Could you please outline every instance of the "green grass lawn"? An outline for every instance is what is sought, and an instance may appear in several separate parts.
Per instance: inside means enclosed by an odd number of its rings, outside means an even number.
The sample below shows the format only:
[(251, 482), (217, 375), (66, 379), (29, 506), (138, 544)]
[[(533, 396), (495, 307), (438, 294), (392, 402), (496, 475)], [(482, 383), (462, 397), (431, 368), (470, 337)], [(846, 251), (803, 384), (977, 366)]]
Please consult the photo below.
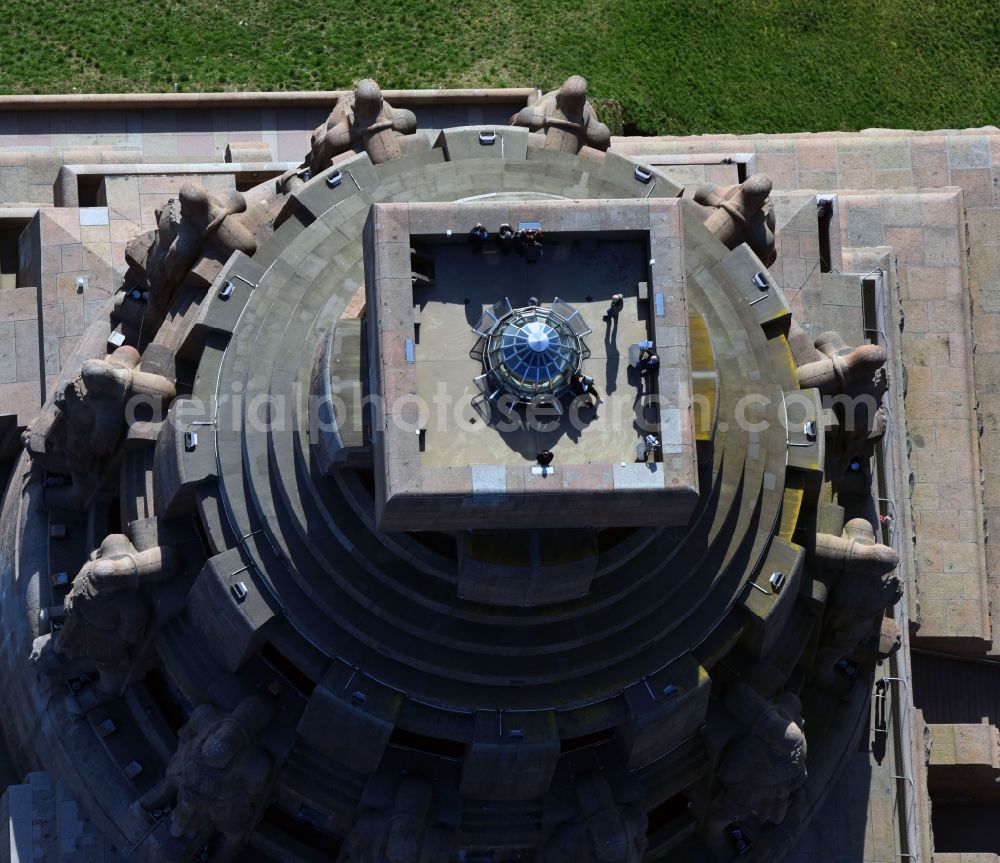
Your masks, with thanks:
[(552, 88), (573, 72), (588, 77), (592, 98), (620, 101), (626, 123), (650, 133), (763, 132), (891, 127), (918, 129), (996, 124), (1000, 118), (1000, 2), (996, 0), (736, 0), (578, 0), (574, 3), (551, 0), (262, 0), (131, 0), (4, 0), (0, 28), (0, 93), (161, 91), (234, 90), (339, 89), (362, 77), (373, 76), (386, 88), (533, 86)]

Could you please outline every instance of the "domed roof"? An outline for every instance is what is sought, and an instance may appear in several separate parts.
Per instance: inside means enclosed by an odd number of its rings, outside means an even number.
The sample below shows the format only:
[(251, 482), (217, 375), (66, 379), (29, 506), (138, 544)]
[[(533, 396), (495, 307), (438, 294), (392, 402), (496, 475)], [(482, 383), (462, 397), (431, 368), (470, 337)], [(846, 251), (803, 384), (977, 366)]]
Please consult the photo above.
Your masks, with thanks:
[(578, 370), (581, 356), (580, 340), (565, 321), (548, 309), (539, 306), (516, 310), (507, 318), (499, 323), (489, 338), (486, 356), (487, 364), (496, 374), (510, 394), (526, 400), (540, 394), (557, 394), (567, 387), (572, 374)]

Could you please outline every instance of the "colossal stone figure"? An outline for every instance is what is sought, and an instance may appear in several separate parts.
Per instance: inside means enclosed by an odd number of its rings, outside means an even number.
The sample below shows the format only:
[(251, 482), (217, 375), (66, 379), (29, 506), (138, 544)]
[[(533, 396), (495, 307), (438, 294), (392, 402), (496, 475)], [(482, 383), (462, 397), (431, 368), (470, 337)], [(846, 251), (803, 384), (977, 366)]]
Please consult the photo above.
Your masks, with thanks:
[(774, 212), (768, 197), (772, 188), (771, 180), (765, 174), (755, 174), (740, 184), (724, 187), (707, 184), (697, 188), (694, 197), (695, 202), (714, 209), (705, 221), (705, 226), (727, 246), (732, 249), (745, 241), (766, 266), (773, 264), (776, 259), (774, 236), (775, 222)]
[(902, 583), (895, 571), (899, 558), (892, 548), (877, 543), (870, 523), (864, 517), (848, 521), (840, 537), (821, 533), (817, 535), (811, 558), (813, 563), (838, 573), (840, 577), (832, 588), (826, 607), (823, 634), (815, 666), (817, 679), (825, 683), (831, 679), (837, 662), (854, 651), (873, 635), (886, 610), (902, 597)]
[(379, 86), (374, 80), (364, 79), (358, 83), (354, 91), (340, 97), (326, 121), (312, 133), (309, 169), (313, 177), (330, 166), (337, 155), (361, 147), (375, 165), (401, 155), (399, 138), (416, 131), (416, 120), (412, 111), (394, 108), (383, 99)]
[[(845, 472), (853, 473), (852, 465), (862, 466), (870, 460), (876, 447), (883, 437), (887, 428), (888, 414), (884, 407), (874, 407), (874, 403), (866, 399), (851, 400), (855, 403), (837, 410), (838, 425), (833, 437), (831, 453), (834, 459), (834, 477), (841, 478)], [(847, 485), (841, 481), (838, 485), (839, 490), (844, 491)], [(859, 467), (858, 473), (863, 474)]]
[(396, 787), (393, 801), (387, 801), (387, 808), (370, 809), (359, 816), (337, 859), (339, 863), (446, 863), (450, 860), (451, 830), (430, 820), (432, 789), (430, 783), (420, 777), (404, 776)]
[(134, 347), (122, 346), (104, 359), (92, 359), (84, 361), (80, 374), (54, 401), (58, 411), (54, 414), (43, 413), (24, 433), (23, 441), (32, 456), (51, 461), (55, 469), (65, 469), (76, 476), (93, 473), (102, 458), (114, 452), (131, 416), (135, 418), (143, 407), (154, 415), (166, 407), (176, 394), (174, 384), (163, 376), (136, 370), (140, 357)]
[(867, 344), (851, 349), (837, 332), (824, 332), (814, 340), (793, 319), (789, 333), (789, 342), (798, 367), (797, 374), (802, 388), (817, 388), (823, 396), (824, 407), (831, 410), (837, 421), (828, 427), (827, 451), (830, 458), (831, 477), (839, 494), (868, 495), (869, 480), (866, 465), (886, 431), (889, 415), (881, 403), (888, 389), (888, 378), (883, 367), (886, 357), (885, 349), (877, 345)]
[(52, 636), (42, 636), (34, 642), (32, 658), (50, 672), (67, 671), (66, 666), (53, 660), (53, 654), (68, 659), (71, 667), (98, 671), (98, 681), (93, 687), (82, 690), (73, 709), (87, 710), (119, 696), (128, 682), (136, 647), (149, 620), (150, 610), (140, 590), (143, 585), (167, 579), (176, 572), (177, 558), (173, 546), (158, 546), (138, 552), (126, 535), (112, 534), (107, 536), (75, 578), (71, 589), (64, 601), (65, 618), (62, 628)]
[(646, 848), (647, 815), (643, 807), (637, 804), (619, 805), (605, 777), (593, 774), (584, 777), (577, 782), (576, 792), (578, 811), (576, 818), (560, 825), (545, 842), (538, 858), (539, 863), (639, 863)]
[(178, 286), (182, 283), (194, 264), (203, 254), (212, 253), (221, 265), (237, 250), (251, 256), (257, 249), (252, 232), (235, 217), (246, 210), (246, 201), (242, 193), (234, 192), (225, 204), (221, 204), (202, 184), (190, 182), (182, 186), (177, 199), (170, 199), (164, 207), (156, 211), (158, 225), (154, 242), (149, 246), (148, 235), (138, 238), (127, 248), (127, 258), (134, 274), (137, 269), (144, 272), (151, 302), (155, 310), (162, 312), (168, 307)]
[(243, 699), (231, 713), (210, 704), (199, 705), (178, 734), (178, 748), (168, 764), (165, 778), (139, 799), (134, 807), (151, 811), (173, 805), (169, 829), (174, 845), (161, 847), (158, 859), (175, 863), (190, 859), (193, 844), (205, 841), (216, 831), (222, 834), (222, 841), (211, 857), (213, 863), (235, 859), (257, 821), (267, 800), (275, 771), (272, 758), (254, 741), (274, 717), (274, 707), (266, 696), (255, 693)]
[(850, 392), (860, 386), (870, 385), (875, 374), (885, 364), (886, 356), (885, 349), (878, 345), (868, 344), (851, 349), (836, 332), (825, 332), (815, 340), (815, 348), (823, 358), (800, 366), (797, 371), (801, 388), (816, 388), (825, 395), (841, 392)]
[(593, 107), (587, 100), (587, 82), (583, 77), (574, 75), (567, 79), (559, 90), (545, 94), (533, 105), (523, 108), (511, 118), (510, 124), (527, 127), (531, 132), (541, 132), (545, 135), (543, 147), (577, 154), (585, 145), (605, 152), (610, 147), (610, 132), (607, 126), (597, 120)]
[(762, 824), (780, 824), (785, 818), (791, 796), (806, 780), (806, 739), (802, 729), (801, 704), (794, 694), (783, 691), (770, 703), (746, 683), (736, 682), (727, 691), (723, 702), (727, 710), (746, 731), (726, 746), (716, 777), (720, 787), (710, 804), (705, 827), (708, 840), (714, 845), (722, 844), (725, 829), (728, 825), (751, 818)]

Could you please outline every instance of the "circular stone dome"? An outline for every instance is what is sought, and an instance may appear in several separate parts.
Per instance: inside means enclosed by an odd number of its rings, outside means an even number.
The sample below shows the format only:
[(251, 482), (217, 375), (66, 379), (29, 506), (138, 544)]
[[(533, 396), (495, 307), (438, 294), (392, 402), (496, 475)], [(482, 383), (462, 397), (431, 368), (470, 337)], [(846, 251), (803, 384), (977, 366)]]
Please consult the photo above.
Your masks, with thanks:
[(489, 337), (485, 357), (487, 368), (495, 373), (509, 393), (520, 399), (529, 400), (536, 395), (545, 394), (557, 395), (567, 388), (571, 376), (579, 367), (582, 351), (580, 341), (567, 323), (550, 310), (537, 307), (516, 310), (498, 324)]
[[(841, 536), (846, 513), (828, 453), (820, 391), (801, 386), (790, 310), (772, 278), (763, 301), (753, 278), (766, 268), (745, 243), (721, 241), (665, 175), (648, 184), (633, 162), (613, 153), (583, 157), (529, 145), (527, 129), (503, 129), (504, 146), (487, 146), (476, 128), (444, 130), (438, 145), (378, 162), (356, 153), (271, 204), (285, 214), (251, 254), (233, 253), (205, 292), (184, 288), (172, 302), (173, 316), (150, 338), (132, 386), (156, 384), (146, 364), (178, 380), (178, 394), (159, 433), (124, 436), (90, 487), (101, 490), (73, 510), (45, 483), (74, 437), (39, 434), (11, 480), (0, 520), (1, 684), (11, 707), (4, 729), (25, 762), (54, 768), (105, 833), (141, 860), (172, 846), (173, 813), (158, 821), (135, 803), (179, 771), (192, 789), (208, 774), (190, 752), (222, 722), (237, 719), (247, 742), (224, 786), (243, 789), (238, 768), (265, 764), (266, 790), (242, 793), (222, 812), (251, 812), (240, 839), (273, 860), (380, 859), (401, 813), (425, 831), (420, 857), (434, 860), (597, 860), (591, 826), (615, 825), (603, 847), (629, 848), (624, 860), (732, 860), (728, 825), (741, 824), (759, 862), (770, 861), (814, 814), (867, 721), (875, 656), (843, 635), (876, 636), (881, 609), (861, 625), (841, 585), (874, 584), (893, 553), (857, 531)], [(463, 199), (485, 209), (496, 192), (521, 195), (549, 226), (559, 206), (577, 207), (581, 223), (612, 224), (669, 245), (674, 255), (639, 259), (649, 280), (643, 315), (665, 367), (689, 364), (697, 411), (697, 507), (685, 522), (601, 529), (607, 496), (572, 493), (575, 484), (604, 482), (642, 502), (671, 492), (680, 414), (662, 414), (660, 461), (634, 461), (633, 428), (608, 436), (619, 454), (612, 463), (558, 461), (556, 471), (537, 474), (534, 437), (489, 443), (507, 464), (459, 460), (433, 466), (435, 418), (406, 435), (409, 451), (379, 448), (397, 419), (409, 420), (422, 366), (467, 384), (480, 362), (504, 389), (521, 398), (561, 393), (585, 356), (579, 325), (528, 299), (495, 322), (478, 357), (455, 338), (472, 309), (453, 298), (434, 309), (427, 297), (448, 296), (448, 264), (467, 249), (445, 242), (431, 279), (413, 227), (419, 207), (432, 207), (439, 226), (461, 224), (443, 208)], [(47, 676), (27, 659), (41, 633), (39, 610), (63, 606), (70, 572), (78, 595), (90, 587), (93, 525), (110, 534), (94, 555), (113, 561), (124, 591), (102, 599), (143, 609), (149, 624), (110, 699), (79, 718), (66, 708), (69, 664)], [(594, 515), (568, 527), (513, 529), (498, 507), (517, 493), (551, 501), (586, 499)], [(375, 509), (383, 477), (400, 482), (428, 476), (414, 493), (433, 527), (411, 532), (379, 529)], [(456, 529), (431, 493), (447, 480), (458, 507), (491, 506), (480, 527)], [(98, 392), (82, 416), (47, 404), (60, 423), (109, 426), (115, 404)], [(378, 306), (379, 252), (414, 277), (393, 280), (405, 302)], [(375, 380), (396, 414), (351, 413)], [(818, 357), (809, 363), (810, 380), (833, 381), (835, 362)], [(42, 504), (69, 521), (70, 538), (50, 532)], [(860, 664), (851, 678), (835, 672), (835, 661), (853, 652)], [(595, 338), (593, 363), (625, 363)], [(83, 629), (87, 642), (103, 648), (112, 636)], [(788, 807), (784, 825), (756, 816)], [(396, 238), (380, 247), (370, 241), (377, 231)], [(75, 393), (72, 365), (61, 386)], [(674, 382), (661, 373), (658, 397)]]

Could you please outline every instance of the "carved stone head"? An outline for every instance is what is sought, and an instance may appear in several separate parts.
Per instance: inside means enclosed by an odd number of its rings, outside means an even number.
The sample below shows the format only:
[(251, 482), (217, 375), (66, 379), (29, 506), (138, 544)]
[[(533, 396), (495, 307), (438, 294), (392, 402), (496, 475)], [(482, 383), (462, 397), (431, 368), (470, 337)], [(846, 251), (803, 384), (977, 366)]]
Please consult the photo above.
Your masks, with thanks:
[(385, 851), (387, 859), (393, 863), (418, 863), (424, 824), (423, 820), (412, 814), (403, 812), (398, 812), (390, 817), (386, 838)]
[(618, 810), (606, 810), (595, 814), (589, 820), (587, 826), (592, 845), (592, 849), (595, 857), (604, 863), (620, 863), (628, 858), (630, 839), (628, 829)]
[(774, 703), (763, 711), (754, 724), (751, 732), (762, 741), (775, 758), (787, 758), (791, 763), (798, 764), (805, 760), (805, 738), (801, 728), (801, 701), (792, 693), (783, 690), (775, 699)]
[(579, 115), (583, 112), (587, 98), (587, 82), (582, 76), (574, 75), (567, 79), (559, 90), (557, 96), (557, 106), (564, 113), (568, 115)]
[(200, 753), (205, 764), (212, 769), (222, 769), (229, 765), (234, 758), (249, 742), (246, 730), (239, 721), (230, 717), (219, 721), (209, 734), (205, 738), (200, 748)]
[(181, 214), (183, 218), (191, 219), (198, 223), (206, 221), (209, 215), (210, 201), (207, 191), (204, 187), (193, 183), (185, 183), (179, 193), (181, 208)]
[(97, 560), (90, 564), (89, 580), (100, 590), (101, 594), (109, 594), (123, 591), (130, 586), (129, 579), (120, 577), (119, 569), (113, 560)]
[(379, 85), (373, 79), (363, 79), (356, 85), (354, 97), (354, 110), (356, 116), (368, 118), (374, 117), (381, 111), (383, 104), (383, 98)]

